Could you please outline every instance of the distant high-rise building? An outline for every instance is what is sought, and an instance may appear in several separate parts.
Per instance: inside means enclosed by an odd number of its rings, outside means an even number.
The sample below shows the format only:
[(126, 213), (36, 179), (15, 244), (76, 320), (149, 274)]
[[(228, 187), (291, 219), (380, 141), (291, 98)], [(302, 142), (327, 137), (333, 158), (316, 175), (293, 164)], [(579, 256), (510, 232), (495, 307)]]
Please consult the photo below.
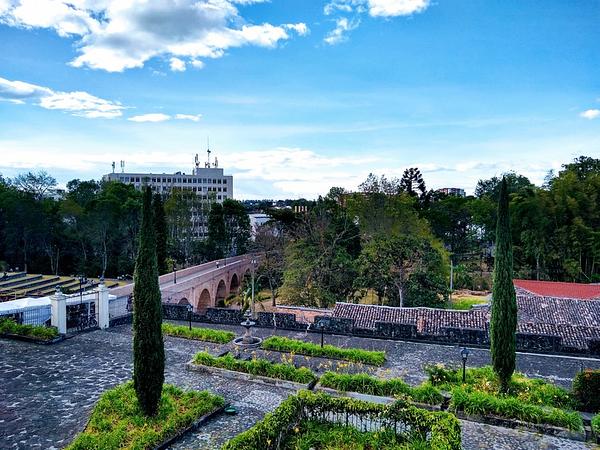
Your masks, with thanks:
[(463, 197), (467, 196), (466, 195), (465, 190), (461, 188), (441, 188), (436, 191), (447, 195), (453, 195)]
[(207, 212), (210, 208), (210, 203), (215, 202), (221, 203), (226, 199), (233, 199), (233, 176), (224, 174), (224, 170), (218, 167), (217, 157), (212, 163), (210, 157), (211, 151), (207, 150), (208, 157), (202, 168), (197, 154), (195, 158), (195, 166), (190, 174), (179, 172), (172, 174), (160, 173), (139, 173), (125, 172), (125, 161), (120, 161), (121, 172), (115, 172), (115, 162), (112, 163), (113, 172), (103, 176), (103, 181), (116, 181), (132, 185), (139, 190), (146, 186), (150, 186), (153, 192), (162, 194), (165, 198), (171, 196), (174, 192), (178, 192), (188, 199), (194, 199), (190, 202), (190, 219), (193, 223), (193, 231), (194, 237), (202, 238), (207, 236)]

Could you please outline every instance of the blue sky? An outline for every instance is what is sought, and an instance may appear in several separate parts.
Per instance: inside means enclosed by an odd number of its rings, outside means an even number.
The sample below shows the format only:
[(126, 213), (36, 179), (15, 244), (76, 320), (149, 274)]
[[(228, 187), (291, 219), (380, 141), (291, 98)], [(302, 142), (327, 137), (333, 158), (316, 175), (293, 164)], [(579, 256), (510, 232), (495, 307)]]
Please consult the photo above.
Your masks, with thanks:
[(63, 184), (74, 178), (97, 178), (110, 171), (111, 162), (125, 160), (127, 171), (191, 171), (195, 152), (203, 159), (207, 136), (222, 168), (233, 175), (236, 198), (267, 198), (314, 197), (337, 185), (353, 190), (370, 172), (400, 177), (406, 167), (419, 166), (429, 187), (462, 187), (471, 192), (477, 181), (514, 169), (540, 184), (546, 172), (582, 154), (600, 158), (600, 0), (491, 1), (475, 0), (144, 0), (0, 0), (0, 173), (10, 177), (27, 170), (46, 169)]

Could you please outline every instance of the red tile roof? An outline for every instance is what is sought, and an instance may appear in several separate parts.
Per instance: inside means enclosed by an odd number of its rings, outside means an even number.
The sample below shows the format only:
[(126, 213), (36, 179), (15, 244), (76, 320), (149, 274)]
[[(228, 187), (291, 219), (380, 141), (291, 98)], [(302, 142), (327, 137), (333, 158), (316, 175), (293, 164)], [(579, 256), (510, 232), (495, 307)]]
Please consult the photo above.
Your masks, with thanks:
[(559, 298), (582, 299), (600, 299), (600, 284), (586, 284), (580, 283), (558, 282), (527, 280), (515, 279), (513, 281), (516, 288), (523, 290), (535, 295), (547, 297)]

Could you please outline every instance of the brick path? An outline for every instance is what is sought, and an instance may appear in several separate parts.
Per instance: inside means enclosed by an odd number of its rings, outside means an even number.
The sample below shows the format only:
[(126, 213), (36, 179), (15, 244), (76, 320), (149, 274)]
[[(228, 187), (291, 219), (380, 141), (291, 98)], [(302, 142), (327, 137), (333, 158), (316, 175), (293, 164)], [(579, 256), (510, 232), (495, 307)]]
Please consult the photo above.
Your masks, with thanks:
[[(107, 331), (96, 331), (82, 334), (56, 345), (44, 346), (0, 339), (0, 449), (62, 448), (84, 427), (94, 403), (103, 391), (131, 377), (131, 334), (128, 326), (120, 326)], [(275, 407), (289, 394), (289, 390), (186, 371), (184, 365), (198, 350), (216, 351), (219, 346), (168, 337), (164, 340), (167, 359), (166, 381), (190, 389), (208, 389), (223, 396), (238, 407), (239, 416), (219, 416), (195, 432), (186, 436), (172, 447), (178, 449), (216, 449), (230, 437), (246, 429)], [(382, 375), (401, 374), (410, 382), (416, 383), (424, 378), (423, 363), (446, 362), (457, 362), (457, 348), (427, 344), (391, 342), (343, 337), (326, 336), (326, 341), (340, 345), (387, 349), (390, 361), (387, 368), (379, 369)], [(468, 449), (565, 448), (582, 449), (591, 447), (581, 443), (542, 436), (536, 434), (465, 422), (463, 428), (464, 447)], [(528, 374), (554, 380), (559, 384), (568, 385), (572, 376), (579, 369), (581, 360), (589, 367), (600, 367), (600, 361), (560, 358), (536, 355), (518, 355), (519, 368)], [(489, 354), (486, 350), (473, 350), (469, 362), (475, 365), (488, 364)], [(280, 334), (305, 338), (304, 333), (284, 332)], [(257, 334), (269, 335), (273, 330), (258, 330)], [(320, 336), (308, 335), (310, 339), (317, 341)]]

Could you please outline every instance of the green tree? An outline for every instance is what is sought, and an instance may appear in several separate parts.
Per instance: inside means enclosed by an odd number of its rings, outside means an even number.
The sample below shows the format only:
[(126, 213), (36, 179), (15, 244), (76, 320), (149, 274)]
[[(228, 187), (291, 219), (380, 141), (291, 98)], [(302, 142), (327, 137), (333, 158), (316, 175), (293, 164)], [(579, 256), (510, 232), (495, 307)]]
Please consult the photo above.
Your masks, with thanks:
[(516, 357), (515, 349), (516, 345), (517, 308), (515, 291), (513, 283), (513, 271), (512, 250), (507, 182), (503, 178), (499, 194), (494, 274), (493, 281), (492, 313), (490, 327), (490, 333), (491, 353), (494, 370), (499, 379), (502, 392), (507, 392), (510, 380), (515, 369)]
[(166, 216), (161, 194), (155, 193), (153, 199), (154, 226), (156, 237), (156, 249), (159, 276), (168, 272), (167, 261), (167, 240), (168, 236)]
[(147, 416), (154, 416), (157, 411), (164, 380), (164, 347), (162, 331), (162, 313), (161, 294), (158, 281), (158, 274), (154, 225), (152, 209), (152, 196), (151, 189), (147, 187), (143, 197), (142, 218), (138, 250), (135, 267), (134, 282), (133, 346), (134, 354), (134, 369), (133, 378), (136, 395), (141, 408)]
[(210, 254), (210, 259), (219, 259), (224, 257), (226, 249), (226, 241), (227, 237), (223, 207), (223, 205), (219, 203), (213, 203), (208, 216), (208, 227), (207, 250)]

